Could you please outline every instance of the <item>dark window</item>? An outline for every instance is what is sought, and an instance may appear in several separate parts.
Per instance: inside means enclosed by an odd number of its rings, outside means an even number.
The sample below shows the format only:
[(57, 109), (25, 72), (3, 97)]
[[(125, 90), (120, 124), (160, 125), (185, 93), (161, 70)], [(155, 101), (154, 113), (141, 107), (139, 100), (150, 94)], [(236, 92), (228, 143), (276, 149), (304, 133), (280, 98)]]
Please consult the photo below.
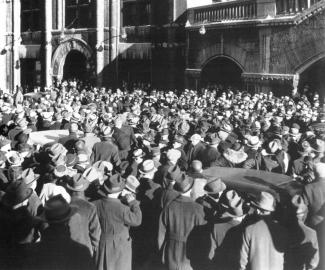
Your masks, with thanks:
[(66, 28), (88, 28), (95, 27), (95, 7), (96, 1), (92, 0), (66, 0)]
[(41, 29), (41, 5), (40, 0), (21, 0), (21, 30), (22, 32), (29, 31), (40, 31)]
[(127, 2), (123, 4), (123, 26), (132, 26), (137, 25), (137, 16), (136, 3), (135, 1), (133, 2)]

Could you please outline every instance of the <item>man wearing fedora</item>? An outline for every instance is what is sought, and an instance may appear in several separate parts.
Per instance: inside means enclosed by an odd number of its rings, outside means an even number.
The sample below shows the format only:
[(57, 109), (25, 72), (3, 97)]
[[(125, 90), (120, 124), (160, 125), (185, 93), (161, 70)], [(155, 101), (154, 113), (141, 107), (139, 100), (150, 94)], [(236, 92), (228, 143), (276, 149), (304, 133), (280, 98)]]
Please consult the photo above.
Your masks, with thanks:
[(142, 219), (142, 215), (139, 203), (132, 194), (127, 194), (121, 201), (120, 195), (125, 186), (125, 181), (118, 173), (108, 178), (104, 183), (101, 191), (103, 196), (103, 198), (96, 201), (94, 203), (96, 207), (102, 231), (100, 239), (99, 246), (96, 258), (97, 269), (102, 270), (131, 270), (132, 254), (132, 241), (129, 234), (129, 227), (140, 226)]
[(207, 146), (204, 152), (202, 163), (203, 163), (203, 168), (207, 168), (212, 167), (216, 165), (216, 161), (220, 158), (221, 155), (218, 149), (219, 144), (221, 140), (220, 139), (217, 134), (218, 133), (214, 133), (209, 136), (208, 135), (208, 140), (207, 140), (209, 144)]
[(26, 259), (26, 269), (33, 269), (37, 270), (52, 269), (69, 270), (74, 269), (95, 270), (95, 265), (91, 257), (89, 249), (85, 246), (71, 239), (69, 226), (69, 222), (74, 215), (76, 215), (76, 210), (73, 206), (69, 205), (61, 195), (57, 195), (48, 200), (45, 205), (44, 218), (48, 226), (42, 233), (41, 241), (33, 245)]
[(89, 182), (80, 174), (75, 174), (66, 185), (67, 190), (70, 192), (71, 198), (71, 206), (74, 206), (77, 210), (79, 217), (77, 218), (72, 217), (69, 223), (71, 238), (77, 242), (86, 246), (89, 250), (91, 255), (94, 256), (98, 248), (101, 231), (99, 220), (97, 214), (97, 210), (95, 206), (91, 203), (87, 201), (84, 192), (89, 186)]
[(121, 162), (119, 155), (118, 148), (116, 145), (112, 140), (113, 131), (112, 131), (111, 127), (107, 126), (103, 126), (101, 129), (101, 137), (102, 141), (97, 143), (93, 145), (92, 153), (90, 158), (91, 164), (93, 164), (98, 161), (107, 161), (113, 164), (114, 168), (117, 169)]
[(216, 178), (216, 179), (211, 180), (204, 186), (204, 190), (206, 194), (201, 197), (199, 197), (196, 201), (204, 207), (205, 214), (208, 221), (212, 221), (216, 219), (217, 216), (221, 214), (220, 211), (220, 206), (219, 202), (220, 198), (223, 194), (226, 189), (226, 185), (225, 184), (220, 178)]
[(203, 207), (191, 199), (191, 193), (194, 182), (194, 179), (183, 174), (174, 185), (174, 188), (180, 195), (167, 203), (162, 211), (159, 222), (158, 245), (162, 255), (162, 261), (170, 270), (183, 269), (192, 269), (193, 258), (196, 257), (196, 253), (200, 248), (200, 241), (196, 232), (198, 228), (206, 223)]
[(182, 170), (186, 170), (188, 169), (188, 165), (187, 156), (184, 150), (185, 141), (184, 137), (179, 135), (175, 135), (173, 142), (173, 149), (175, 149), (181, 152), (181, 156), (178, 161), (178, 164), (181, 169)]
[(139, 170), (140, 178), (140, 184), (137, 191), (137, 199), (140, 203), (140, 207), (142, 214), (142, 221), (141, 225), (133, 230), (134, 231), (136, 248), (138, 252), (136, 255), (138, 260), (140, 264), (145, 263), (146, 259), (151, 258), (157, 257), (157, 246), (156, 242), (158, 231), (158, 227), (159, 215), (161, 211), (160, 204), (162, 190), (161, 186), (153, 181), (155, 175), (156, 169), (153, 160), (145, 160)]
[(38, 237), (37, 233), (41, 227), (41, 220), (31, 214), (28, 208), (29, 200), (34, 191), (26, 185), (23, 181), (19, 180), (11, 183), (7, 188), (5, 194), (1, 197), (0, 204), (0, 250), (1, 254), (0, 259), (0, 269), (21, 269), (24, 265), (24, 260), (28, 249), (28, 245), (35, 242)]
[(234, 269), (234, 258), (236, 258), (238, 250), (240, 243), (240, 232), (241, 228), (239, 226), (245, 217), (244, 201), (238, 194), (235, 190), (229, 190), (222, 195), (219, 203), (220, 207), (219, 208), (220, 213), (218, 218), (212, 222), (212, 228), (210, 234), (210, 240), (211, 244), (210, 247), (209, 258), (211, 261), (211, 269), (215, 268), (219, 268), (224, 270), (229, 269)]
[(275, 210), (275, 199), (271, 193), (261, 191), (255, 200), (251, 202), (251, 206), (255, 209), (255, 214), (250, 217), (241, 235), (242, 242), (240, 246), (240, 256), (238, 269), (245, 270), (243, 269), (260, 270), (280, 270), (284, 268), (284, 254), (287, 249), (288, 243), (287, 235), (288, 233), (286, 229), (272, 218), (272, 214)]

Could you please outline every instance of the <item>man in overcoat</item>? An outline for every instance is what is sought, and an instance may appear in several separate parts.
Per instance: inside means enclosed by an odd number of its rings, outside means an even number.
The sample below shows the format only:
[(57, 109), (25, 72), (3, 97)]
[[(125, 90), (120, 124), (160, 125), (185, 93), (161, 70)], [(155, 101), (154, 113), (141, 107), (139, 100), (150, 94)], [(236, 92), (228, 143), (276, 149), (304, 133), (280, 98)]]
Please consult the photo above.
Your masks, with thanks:
[(275, 200), (272, 194), (263, 191), (259, 195), (251, 204), (256, 210), (255, 215), (253, 215), (248, 223), (243, 230), (242, 237), (242, 241), (240, 249), (240, 256), (238, 269), (242, 270), (246, 269), (255, 270), (282, 270), (284, 267), (284, 253), (286, 250), (288, 242), (287, 239), (287, 233), (286, 229), (272, 219), (271, 213), (275, 211)]
[(110, 127), (108, 126), (104, 126), (101, 131), (102, 139), (102, 141), (97, 143), (93, 146), (92, 153), (90, 158), (91, 164), (93, 164), (98, 161), (107, 161), (112, 163), (114, 167), (115, 168), (119, 166), (121, 162), (119, 155), (118, 148), (111, 139), (113, 133)]
[[(206, 223), (204, 216), (203, 207), (194, 201), (190, 196), (194, 181), (194, 179), (183, 174), (181, 178), (174, 184), (174, 189), (181, 194), (165, 206), (161, 214), (159, 223), (158, 246), (162, 253), (162, 260), (167, 266), (169, 270), (184, 269), (193, 269), (192, 265), (193, 261), (191, 260), (196, 251), (200, 249), (200, 242), (199, 238), (192, 237), (197, 228)], [(191, 243), (188, 239), (191, 238)]]
[(70, 191), (71, 197), (71, 205), (77, 208), (78, 218), (72, 217), (69, 223), (71, 235), (72, 239), (88, 247), (91, 255), (94, 256), (98, 248), (101, 231), (99, 220), (97, 214), (97, 210), (95, 206), (91, 203), (87, 201), (84, 192), (89, 186), (89, 182), (80, 174), (76, 174), (69, 182), (67, 185), (67, 189)]
[(96, 260), (98, 270), (131, 270), (132, 252), (132, 242), (129, 233), (129, 226), (140, 226), (142, 219), (142, 214), (139, 206), (139, 202), (135, 200), (134, 195), (130, 194), (126, 195), (122, 202), (120, 197), (119, 197), (125, 185), (125, 182), (120, 175), (116, 174), (107, 179), (104, 183), (102, 190), (104, 197), (94, 202), (96, 206), (99, 219), (101, 225), (102, 233), (100, 238), (99, 247)]

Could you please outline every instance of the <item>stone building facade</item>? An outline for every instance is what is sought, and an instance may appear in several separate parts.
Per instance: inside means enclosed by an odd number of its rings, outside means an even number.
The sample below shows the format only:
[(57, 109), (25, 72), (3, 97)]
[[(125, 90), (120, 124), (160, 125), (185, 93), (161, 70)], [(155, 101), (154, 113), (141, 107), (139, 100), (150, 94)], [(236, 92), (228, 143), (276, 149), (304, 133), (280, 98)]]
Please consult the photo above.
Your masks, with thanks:
[(97, 85), (116, 86), (125, 83), (139, 83), (144, 82), (164, 88), (181, 87), (183, 83), (185, 58), (185, 32), (184, 27), (185, 21), (186, 1), (177, 0), (167, 1), (134, 0), (0, 0), (0, 18), (1, 24), (0, 43), (1, 52), (0, 59), (0, 88), (12, 90), (17, 86), (50, 86), (53, 82), (74, 77), (96, 81)]

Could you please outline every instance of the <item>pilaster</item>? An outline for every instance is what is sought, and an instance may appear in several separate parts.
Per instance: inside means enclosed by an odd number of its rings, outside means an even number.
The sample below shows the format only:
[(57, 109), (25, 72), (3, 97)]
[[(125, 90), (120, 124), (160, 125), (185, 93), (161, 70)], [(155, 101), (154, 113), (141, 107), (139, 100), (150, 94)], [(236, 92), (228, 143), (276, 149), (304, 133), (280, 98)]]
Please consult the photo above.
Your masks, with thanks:
[(52, 48), (52, 41), (51, 43), (52, 35), (52, 1), (50, 0), (45, 0), (45, 86), (48, 87), (52, 85), (52, 70), (51, 66)]
[(104, 66), (104, 47), (105, 49), (104, 40), (104, 2), (103, 0), (101, 1), (96, 1), (96, 17), (97, 23), (96, 21), (97, 27), (96, 40), (97, 48), (102, 47), (102, 51), (97, 49), (96, 54), (96, 58), (97, 66), (96, 64), (97, 83), (99, 86), (102, 85), (103, 72)]
[(20, 23), (21, 15), (21, 7), (20, 0), (13, 0), (13, 39), (12, 43), (13, 55), (13, 72), (12, 91), (14, 90), (16, 86), (20, 86), (20, 66), (19, 51), (19, 47), (21, 43), (21, 37), (20, 39), (21, 29), (21, 21)]

